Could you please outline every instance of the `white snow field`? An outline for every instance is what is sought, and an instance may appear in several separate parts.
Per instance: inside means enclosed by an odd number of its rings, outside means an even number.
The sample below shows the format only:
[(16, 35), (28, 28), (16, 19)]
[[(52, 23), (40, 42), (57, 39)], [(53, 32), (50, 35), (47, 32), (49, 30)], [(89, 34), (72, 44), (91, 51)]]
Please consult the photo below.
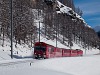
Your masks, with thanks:
[(88, 55), (90, 56), (76, 57), (67, 57), (59, 58), (43, 59), (39, 60), (31, 59), (19, 59), (21, 60), (17, 59), (18, 60), (14, 59), (0, 62), (0, 75), (100, 75), (100, 55)]

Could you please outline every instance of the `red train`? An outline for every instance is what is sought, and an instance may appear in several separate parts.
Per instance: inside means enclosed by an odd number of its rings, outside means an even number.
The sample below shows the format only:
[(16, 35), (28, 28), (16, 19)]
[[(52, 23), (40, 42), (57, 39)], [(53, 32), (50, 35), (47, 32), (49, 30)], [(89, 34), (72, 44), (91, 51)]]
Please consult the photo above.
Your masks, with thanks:
[(36, 42), (34, 45), (34, 57), (35, 59), (42, 58), (48, 58), (61, 57), (69, 57), (78, 56), (82, 56), (83, 55), (83, 51), (78, 49), (74, 50), (70, 49), (67, 49), (55, 47), (46, 43), (42, 42)]

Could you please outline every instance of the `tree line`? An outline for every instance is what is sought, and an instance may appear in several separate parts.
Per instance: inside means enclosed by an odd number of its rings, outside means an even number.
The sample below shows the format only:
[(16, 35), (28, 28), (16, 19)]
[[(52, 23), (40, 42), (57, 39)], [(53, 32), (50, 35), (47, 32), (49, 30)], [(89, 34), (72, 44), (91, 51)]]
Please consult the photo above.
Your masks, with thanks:
[[(41, 33), (43, 36), (44, 34), (47, 39), (56, 39), (60, 41), (62, 43), (71, 48), (73, 45), (73, 41), (78, 44), (81, 45), (82, 45), (83, 48), (87, 48), (89, 49), (93, 47), (95, 47), (95, 49), (98, 45), (98, 40), (99, 40), (97, 35), (93, 29), (85, 25), (84, 21), (76, 17), (74, 19), (72, 16), (68, 15), (65, 13), (56, 13), (56, 8), (57, 6), (55, 2), (53, 5), (48, 5), (44, 2), (41, 0), (13, 0), (13, 34), (14, 34), (13, 38), (15, 42), (21, 44), (21, 43), (25, 43), (29, 44), (29, 42), (31, 47), (33, 43), (37, 41), (38, 33), (39, 33), (38, 30), (37, 26), (39, 21), (43, 24), (43, 28), (41, 29)], [(11, 30), (10, 23), (10, 1), (8, 0), (0, 0), (0, 34), (0, 39), (2, 39), (2, 46), (4, 45), (5, 37), (10, 38), (10, 28)], [(64, 1), (69, 1), (64, 4), (70, 7), (75, 11), (75, 7), (73, 1), (74, 0), (66, 0)], [(80, 15), (82, 15), (82, 11), (78, 8), (78, 10), (77, 10)], [(66, 4), (67, 3), (69, 4)]]

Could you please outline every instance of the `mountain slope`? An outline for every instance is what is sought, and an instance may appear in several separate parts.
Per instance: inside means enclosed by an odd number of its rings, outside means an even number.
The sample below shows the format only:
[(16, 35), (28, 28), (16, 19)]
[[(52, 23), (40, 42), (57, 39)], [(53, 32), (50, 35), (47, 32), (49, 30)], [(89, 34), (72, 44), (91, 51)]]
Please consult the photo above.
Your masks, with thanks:
[(94, 26), (94, 30), (97, 32), (100, 31), (100, 26), (96, 26), (95, 28)]
[[(56, 46), (56, 40), (57, 42), (57, 47), (66, 48), (78, 49), (82, 49), (84, 52), (85, 55), (85, 51), (88, 50), (96, 49), (98, 45), (98, 36), (97, 38), (96, 34), (92, 28), (88, 25), (86, 23), (82, 17), (81, 17), (70, 8), (64, 5), (58, 1), (52, 6), (49, 6), (45, 3), (41, 1), (43, 0), (39, 0), (40, 2), (41, 3), (37, 2), (36, 6), (33, 7), (35, 8), (30, 7), (32, 8), (27, 7), (28, 11), (30, 9), (32, 16), (31, 14), (31, 19), (34, 19), (34, 21), (32, 21), (32, 27), (30, 27), (31, 23), (30, 25), (22, 23), (24, 24), (22, 25), (15, 24), (19, 26), (14, 26), (16, 27), (14, 31), (15, 34), (14, 35), (13, 41), (14, 53), (15, 58), (26, 57), (25, 55), (28, 54), (27, 56), (32, 57), (31, 52), (33, 55), (32, 50), (32, 49), (28, 48), (34, 46), (34, 43), (38, 41), (39, 41), (39, 34), (40, 36), (40, 41), (42, 41), (50, 44)], [(10, 38), (6, 36), (6, 32), (4, 35), (2, 31), (2, 33), (0, 37), (0, 45), (1, 51), (3, 51), (7, 52), (10, 57), (10, 39), (9, 41), (6, 39)], [(17, 12), (15, 13), (23, 16), (24, 13), (21, 14)], [(21, 17), (25, 22), (26, 18), (25, 17), (25, 21), (23, 17)], [(57, 7), (59, 10), (58, 12), (56, 9)], [(17, 17), (16, 15), (16, 18), (18, 18), (21, 16)], [(18, 8), (14, 9), (17, 10), (18, 10)], [(21, 6), (24, 6), (24, 3), (23, 5)], [(24, 11), (27, 12), (27, 10)], [(20, 23), (17, 21), (16, 21), (16, 22)], [(19, 0), (18, 2), (20, 2)], [(18, 3), (14, 3), (16, 4)], [(17, 6), (19, 5), (15, 5)], [(29, 21), (28, 23), (30, 23)], [(29, 26), (29, 30), (28, 28)], [(19, 30), (20, 28), (20, 32)], [(3, 59), (2, 57), (1, 59)], [(26, 2), (25, 4), (26, 5)]]

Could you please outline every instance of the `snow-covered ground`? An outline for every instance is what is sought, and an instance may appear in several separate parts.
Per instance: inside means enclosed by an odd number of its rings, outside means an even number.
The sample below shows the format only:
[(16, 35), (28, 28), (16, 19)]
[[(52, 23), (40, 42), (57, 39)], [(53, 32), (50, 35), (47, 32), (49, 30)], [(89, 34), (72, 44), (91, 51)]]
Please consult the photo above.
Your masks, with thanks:
[(90, 56), (76, 57), (71, 57), (55, 58), (42, 60), (28, 59), (24, 59), (20, 60), (22, 59), (19, 60), (13, 59), (12, 62), (16, 62), (16, 63), (8, 65), (10, 64), (8, 63), (12, 61), (11, 60), (6, 62), (7, 63), (9, 64), (5, 66), (0, 62), (0, 75), (100, 75), (100, 55), (88, 55)]
[[(17, 47), (15, 47), (15, 43), (13, 43), (14, 45), (14, 51), (13, 55), (14, 53), (14, 57), (12, 60), (10, 57), (10, 46), (9, 48), (10, 43), (9, 41), (5, 41), (5, 43), (4, 47), (0, 46), (0, 75), (100, 75), (100, 59), (99, 61), (100, 55), (95, 55), (99, 53), (99, 50), (98, 49), (86, 50), (86, 54), (85, 51), (85, 50), (81, 48), (81, 47), (74, 43), (73, 49), (74, 49), (78, 48), (83, 50), (84, 53), (83, 57), (72, 57), (54, 58), (42, 60), (36, 60), (32, 58), (32, 54), (34, 50), (35, 49), (29, 49), (27, 45), (19, 45), (18, 43)], [(55, 40), (48, 40), (43, 36), (41, 36), (41, 42), (45, 42), (47, 43), (55, 46)], [(58, 43), (58, 47), (67, 48), (69, 48), (63, 45), (59, 42)]]
[[(84, 54), (83, 57), (72, 57), (54, 58), (42, 60), (36, 60), (32, 58), (32, 56), (34, 49), (30, 48), (25, 44), (19, 45), (18, 43), (15, 48), (15, 44), (13, 41), (13, 53), (14, 57), (12, 60), (10, 57), (10, 41), (6, 39), (5, 43), (3, 47), (0, 45), (0, 75), (100, 75), (100, 59), (99, 61), (100, 55), (94, 55), (99, 53), (99, 50), (98, 49), (86, 50), (86, 51), (85, 53), (85, 49), (81, 48), (81, 47), (74, 43), (73, 42), (74, 46), (71, 48), (75, 49), (79, 49), (83, 50)], [(45, 42), (54, 46), (56, 45), (55, 42), (57, 40), (48, 40), (45, 38), (46, 37), (41, 35), (41, 42)], [(59, 42), (56, 42), (59, 44), (56, 46), (63, 48), (69, 48), (63, 45)], [(0, 40), (1, 41), (0, 43), (1, 45), (2, 43), (2, 41)]]

